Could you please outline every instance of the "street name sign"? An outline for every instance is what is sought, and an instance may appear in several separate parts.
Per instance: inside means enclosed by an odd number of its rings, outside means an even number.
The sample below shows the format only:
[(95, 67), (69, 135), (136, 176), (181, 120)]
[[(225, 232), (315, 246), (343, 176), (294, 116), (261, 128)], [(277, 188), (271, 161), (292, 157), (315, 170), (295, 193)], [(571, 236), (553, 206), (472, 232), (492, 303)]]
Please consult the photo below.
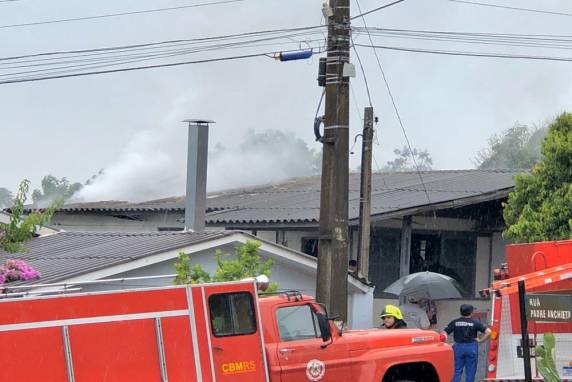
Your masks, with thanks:
[(526, 315), (527, 319), (533, 321), (556, 322), (572, 322), (572, 295), (554, 294), (536, 294), (526, 293)]

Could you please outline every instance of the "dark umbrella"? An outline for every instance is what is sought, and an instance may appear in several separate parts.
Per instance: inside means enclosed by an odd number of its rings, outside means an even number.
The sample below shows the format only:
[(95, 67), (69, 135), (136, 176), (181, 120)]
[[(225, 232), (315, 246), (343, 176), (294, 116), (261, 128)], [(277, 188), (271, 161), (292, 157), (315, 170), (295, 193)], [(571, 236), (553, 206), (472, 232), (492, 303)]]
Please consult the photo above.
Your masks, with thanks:
[(393, 283), (384, 290), (384, 292), (400, 296), (408, 296), (418, 298), (425, 298), (433, 300), (460, 298), (462, 297), (456, 282), (453, 278), (439, 273), (426, 271), (411, 274), (403, 277)]

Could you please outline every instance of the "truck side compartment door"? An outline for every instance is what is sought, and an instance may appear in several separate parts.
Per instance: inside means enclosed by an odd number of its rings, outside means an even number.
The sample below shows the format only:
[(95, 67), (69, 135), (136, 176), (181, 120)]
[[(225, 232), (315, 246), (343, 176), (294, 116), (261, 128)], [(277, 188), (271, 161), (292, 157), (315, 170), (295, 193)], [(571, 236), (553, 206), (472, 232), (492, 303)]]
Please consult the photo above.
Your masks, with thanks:
[(205, 303), (207, 312), (210, 341), (211, 360), (214, 371), (214, 378), (217, 382), (232, 381), (258, 382), (267, 381), (264, 351), (261, 334), (262, 329), (257, 319), (256, 291), (253, 287), (246, 291), (243, 283), (238, 290), (233, 284), (215, 288), (205, 288)]
[(339, 382), (350, 381), (351, 373), (348, 347), (343, 339), (338, 337), (332, 343), (323, 341), (316, 313), (309, 304), (282, 307), (277, 309), (276, 314), (277, 325), (281, 341), (277, 348), (281, 371), (281, 382), (315, 381), (334, 381)]

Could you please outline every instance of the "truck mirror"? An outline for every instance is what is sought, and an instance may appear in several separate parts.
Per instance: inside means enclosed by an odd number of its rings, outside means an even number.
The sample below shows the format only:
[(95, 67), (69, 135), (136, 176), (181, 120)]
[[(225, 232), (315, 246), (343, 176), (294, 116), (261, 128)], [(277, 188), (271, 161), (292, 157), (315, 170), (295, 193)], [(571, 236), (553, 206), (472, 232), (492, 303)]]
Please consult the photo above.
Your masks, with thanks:
[(324, 315), (320, 313), (316, 313), (321, 333), (321, 336), (324, 342), (328, 342), (331, 338), (331, 329), (330, 327), (328, 318)]
[(333, 322), (340, 335), (344, 334), (343, 333), (344, 328), (345, 324), (342, 318), (335, 318), (334, 317)]

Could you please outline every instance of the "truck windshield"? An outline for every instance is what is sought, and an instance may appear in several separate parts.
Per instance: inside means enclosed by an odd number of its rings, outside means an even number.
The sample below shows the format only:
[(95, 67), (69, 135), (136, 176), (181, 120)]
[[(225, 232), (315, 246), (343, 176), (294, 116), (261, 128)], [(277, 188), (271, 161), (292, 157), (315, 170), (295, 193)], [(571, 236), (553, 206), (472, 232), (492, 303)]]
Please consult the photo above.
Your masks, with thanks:
[(254, 307), (252, 295), (247, 292), (234, 293), (214, 294), (209, 297), (209, 304), (211, 319), (211, 327), (214, 336), (219, 337), (243, 335), (252, 334), (256, 332), (256, 322), (254, 314)]
[(321, 332), (318, 323), (316, 315), (308, 304), (301, 306), (296, 306), (280, 308), (277, 312), (277, 319), (280, 337), (284, 341), (290, 341), (317, 338), (321, 337)]

